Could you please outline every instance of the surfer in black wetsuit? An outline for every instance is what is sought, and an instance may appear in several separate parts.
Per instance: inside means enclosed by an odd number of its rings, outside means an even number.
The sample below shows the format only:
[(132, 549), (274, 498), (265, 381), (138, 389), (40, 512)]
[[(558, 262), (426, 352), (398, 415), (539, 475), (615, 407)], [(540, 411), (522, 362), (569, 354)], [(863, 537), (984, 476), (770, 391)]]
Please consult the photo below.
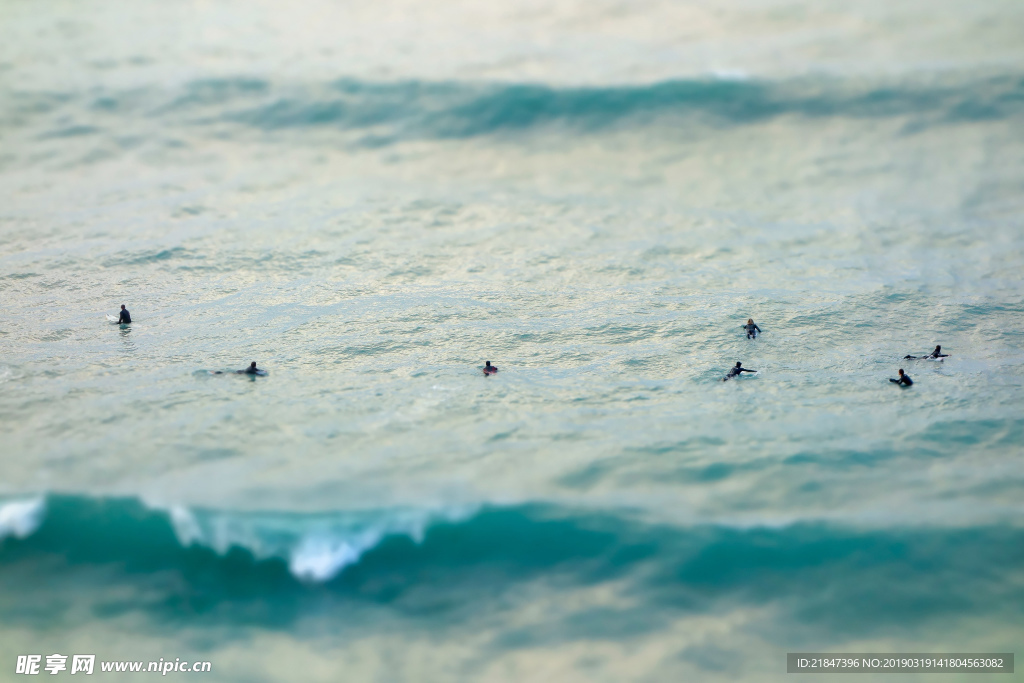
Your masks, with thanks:
[(249, 367), (243, 370), (236, 371), (237, 374), (248, 374), (252, 375), (263, 374), (266, 372), (257, 368), (254, 360)]
[(746, 331), (748, 339), (756, 338), (758, 332), (760, 332), (760, 328), (755, 324), (752, 319), (748, 319), (747, 324), (742, 326)]
[(930, 354), (923, 356), (919, 357), (910, 355), (905, 356), (904, 359), (937, 359), (942, 358), (949, 357), (949, 354), (943, 354), (941, 351), (941, 345), (937, 345), (934, 350)]
[[(254, 360), (247, 369), (233, 371), (236, 374), (241, 374), (265, 376), (268, 373), (262, 369), (258, 369)], [(208, 371), (213, 375), (220, 375), (225, 374), (224, 371), (216, 370), (218, 371)]]
[(906, 374), (903, 369), (898, 369), (899, 379), (890, 378), (889, 381), (898, 385), (906, 387), (912, 386), (913, 382), (909, 375)]
[(122, 304), (119, 316), (119, 324), (129, 324), (132, 322), (129, 312), (124, 304)]
[(744, 372), (756, 373), (758, 371), (745, 368), (741, 367), (741, 362), (737, 362), (733, 369), (732, 367), (726, 376), (722, 378), (722, 381), (728, 381), (730, 378), (738, 376)]
[(490, 361), (485, 361), (485, 366), (483, 369), (483, 373), (487, 376), (495, 374), (498, 372), (498, 368), (496, 366), (492, 366)]

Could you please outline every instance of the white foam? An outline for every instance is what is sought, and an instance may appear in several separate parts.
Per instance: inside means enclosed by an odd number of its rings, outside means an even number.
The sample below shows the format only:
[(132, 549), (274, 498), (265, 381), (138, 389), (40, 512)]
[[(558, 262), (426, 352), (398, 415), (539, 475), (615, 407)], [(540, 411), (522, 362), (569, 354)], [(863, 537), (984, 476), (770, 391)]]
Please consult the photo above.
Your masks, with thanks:
[(39, 528), (45, 516), (45, 500), (42, 496), (34, 499), (9, 502), (0, 505), (0, 541), (9, 536), (21, 539), (29, 536)]
[(170, 517), (173, 529), (178, 540), (182, 546), (187, 547), (202, 540), (202, 530), (194, 516), (188, 508), (180, 505), (174, 505), (167, 510)]
[(289, 562), (289, 569), (295, 577), (305, 581), (322, 582), (331, 579), (347, 566), (356, 563), (366, 551), (375, 546), (381, 540), (382, 534), (371, 530), (351, 539), (342, 539), (327, 537), (306, 537), (292, 553)]

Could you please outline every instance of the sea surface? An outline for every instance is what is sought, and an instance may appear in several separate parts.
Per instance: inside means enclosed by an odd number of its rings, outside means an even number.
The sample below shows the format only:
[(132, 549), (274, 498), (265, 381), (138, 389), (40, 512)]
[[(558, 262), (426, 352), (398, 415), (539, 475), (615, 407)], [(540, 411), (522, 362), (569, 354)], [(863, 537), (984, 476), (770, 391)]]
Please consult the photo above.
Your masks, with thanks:
[[(1024, 639), (1024, 2), (583, 0), (309, 2), (0, 0), (0, 680), (10, 680), (19, 654), (95, 654), (98, 660), (210, 660), (204, 681), (785, 681), (785, 652), (1013, 652)], [(939, 345), (952, 356), (943, 362), (900, 360)], [(757, 373), (719, 381), (737, 360)], [(129, 327), (107, 321), (124, 303), (133, 317)], [(915, 380), (907, 390), (889, 383), (901, 367)], [(740, 327), (751, 317), (763, 333), (749, 341)], [(872, 680), (925, 681), (926, 675), (876, 676)], [(235, 375), (254, 360), (268, 376)], [(965, 673), (943, 681), (990, 680)]]

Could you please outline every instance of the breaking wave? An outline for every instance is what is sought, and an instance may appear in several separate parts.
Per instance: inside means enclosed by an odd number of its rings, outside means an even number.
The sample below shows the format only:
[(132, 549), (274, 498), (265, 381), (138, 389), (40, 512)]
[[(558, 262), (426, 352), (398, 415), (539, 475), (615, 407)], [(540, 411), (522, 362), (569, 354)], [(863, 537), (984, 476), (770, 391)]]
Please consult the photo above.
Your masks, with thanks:
[[(8, 587), (13, 600), (0, 607), (0, 620), (30, 624), (38, 617), (34, 604), (45, 601), (74, 619), (70, 604), (81, 595), (90, 603), (85, 620), (137, 610), (169, 623), (258, 625), (289, 630), (304, 616), (319, 615), (343, 625), (358, 611), (376, 605), (409, 617), (429, 617), (428, 623), (454, 625), (502, 609), (536, 587), (556, 591), (611, 585), (622, 598), (620, 608), (595, 607), (587, 619), (571, 617), (555, 631), (598, 638), (618, 629), (657, 629), (676, 613), (710, 613), (736, 605), (771, 608), (777, 621), (854, 637), (928, 622), (943, 628), (951, 618), (981, 617), (1019, 623), (1024, 594), (1018, 571), (1024, 564), (1024, 530), (1014, 527), (856, 529), (848, 526), (803, 523), (774, 528), (680, 527), (648, 524), (620, 513), (572, 510), (546, 504), (468, 510), (293, 514), (152, 508), (134, 499), (48, 496), (44, 507), (40, 500), (9, 502), (2, 506), (8, 537), (0, 542), (0, 583)], [(522, 632), (514, 642), (545, 645), (545, 634)]]
[(5, 538), (28, 539), (26, 548), (37, 547), (95, 561), (172, 562), (185, 558), (183, 552), (192, 549), (210, 551), (220, 558), (241, 551), (257, 563), (271, 561), (284, 562), (293, 577), (304, 582), (327, 582), (387, 537), (405, 537), (419, 544), (429, 524), (461, 520), (473, 513), (472, 508), (375, 510), (313, 514), (231, 512), (173, 506), (163, 510), (132, 499), (98, 499), (64, 496), (8, 501), (0, 506), (0, 542)]

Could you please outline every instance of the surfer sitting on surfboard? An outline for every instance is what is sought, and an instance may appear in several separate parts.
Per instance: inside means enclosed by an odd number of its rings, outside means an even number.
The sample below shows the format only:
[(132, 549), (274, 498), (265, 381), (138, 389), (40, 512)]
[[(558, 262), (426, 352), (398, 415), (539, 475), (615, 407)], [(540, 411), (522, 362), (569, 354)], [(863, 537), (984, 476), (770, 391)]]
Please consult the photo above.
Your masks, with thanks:
[(890, 378), (890, 382), (903, 386), (908, 387), (913, 385), (913, 381), (911, 380), (910, 376), (905, 373), (903, 369), (898, 369), (899, 379)]
[(910, 355), (905, 356), (904, 359), (938, 359), (942, 358), (949, 357), (949, 354), (945, 354), (941, 353), (941, 345), (937, 345), (934, 350), (934, 351), (927, 355), (918, 357)]
[(129, 324), (132, 322), (129, 312), (124, 304), (122, 304), (118, 320), (119, 324)]
[(498, 369), (496, 366), (492, 366), (490, 361), (485, 361), (485, 366), (483, 369), (483, 373), (487, 376), (492, 375), (497, 373)]
[(748, 339), (756, 338), (758, 332), (760, 332), (760, 328), (754, 323), (752, 319), (748, 319), (747, 324), (742, 326), (746, 331)]
[(758, 371), (745, 368), (741, 367), (741, 362), (736, 362), (736, 365), (732, 368), (730, 370), (726, 376), (722, 378), (722, 381), (726, 381), (733, 377), (739, 376), (743, 372), (755, 373)]

